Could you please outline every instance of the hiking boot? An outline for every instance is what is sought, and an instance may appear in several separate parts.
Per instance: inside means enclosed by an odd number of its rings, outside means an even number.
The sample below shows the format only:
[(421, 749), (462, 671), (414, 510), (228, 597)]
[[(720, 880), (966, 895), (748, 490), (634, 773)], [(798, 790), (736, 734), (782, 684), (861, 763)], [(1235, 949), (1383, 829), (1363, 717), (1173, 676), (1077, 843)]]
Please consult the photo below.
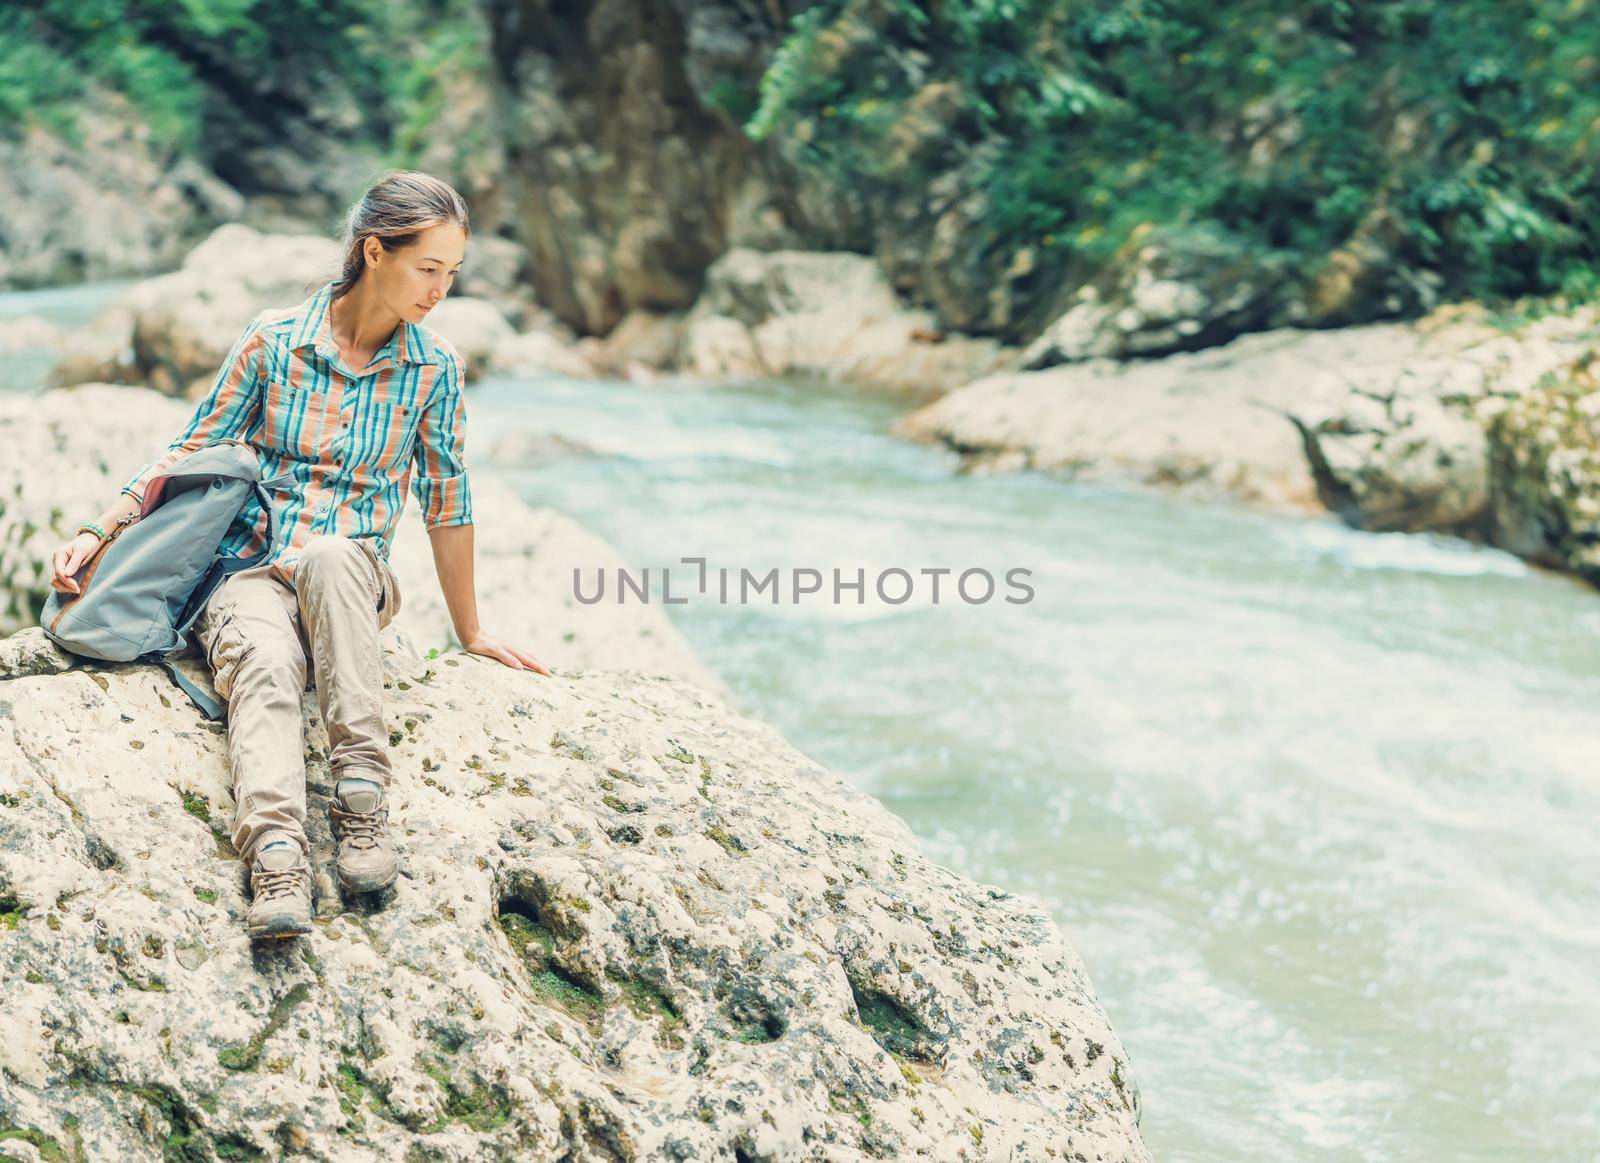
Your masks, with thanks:
[(336, 867), (340, 888), (347, 894), (372, 893), (388, 888), (397, 880), (398, 869), (396, 853), (389, 831), (383, 787), (372, 781), (351, 777), (338, 780), (328, 811), (332, 833), (337, 840)]
[(311, 880), (310, 867), (298, 843), (292, 840), (275, 840), (261, 845), (251, 869), (250, 878), (253, 897), (247, 916), (248, 933), (252, 939), (290, 938), (311, 932)]

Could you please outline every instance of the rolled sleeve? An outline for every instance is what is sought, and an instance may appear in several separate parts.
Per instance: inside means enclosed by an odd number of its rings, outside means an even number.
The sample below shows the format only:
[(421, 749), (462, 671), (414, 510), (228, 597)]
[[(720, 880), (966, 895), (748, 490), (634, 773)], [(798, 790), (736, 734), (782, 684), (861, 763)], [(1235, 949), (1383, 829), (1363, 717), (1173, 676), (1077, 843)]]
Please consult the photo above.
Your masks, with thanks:
[(451, 353), (447, 356), (444, 374), (440, 378), (423, 413), (415, 446), (412, 488), (422, 511), (425, 529), (429, 531), (442, 526), (473, 524), (472, 500), (465, 459), (466, 413), (459, 357)]
[(260, 410), (263, 338), (259, 317), (249, 324), (235, 343), (206, 396), (201, 400), (187, 426), (162, 454), (138, 471), (120, 490), (142, 505), (145, 490), (151, 479), (184, 456), (218, 440), (245, 437)]

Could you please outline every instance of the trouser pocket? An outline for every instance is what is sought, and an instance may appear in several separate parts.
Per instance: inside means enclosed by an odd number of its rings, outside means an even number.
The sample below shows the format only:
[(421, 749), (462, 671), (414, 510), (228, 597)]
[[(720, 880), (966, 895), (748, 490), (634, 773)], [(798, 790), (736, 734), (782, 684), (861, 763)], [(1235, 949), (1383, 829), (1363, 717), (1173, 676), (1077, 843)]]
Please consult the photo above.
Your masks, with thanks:
[(380, 630), (388, 625), (399, 612), (401, 605), (401, 594), (396, 576), (379, 551), (375, 539), (362, 537), (356, 539), (356, 543), (368, 557), (373, 566), (377, 583), (378, 623)]
[(218, 695), (226, 701), (230, 698), (243, 651), (240, 623), (235, 613), (230, 607), (213, 615), (202, 616), (197, 625), (197, 637), (204, 650), (212, 675), (212, 684)]

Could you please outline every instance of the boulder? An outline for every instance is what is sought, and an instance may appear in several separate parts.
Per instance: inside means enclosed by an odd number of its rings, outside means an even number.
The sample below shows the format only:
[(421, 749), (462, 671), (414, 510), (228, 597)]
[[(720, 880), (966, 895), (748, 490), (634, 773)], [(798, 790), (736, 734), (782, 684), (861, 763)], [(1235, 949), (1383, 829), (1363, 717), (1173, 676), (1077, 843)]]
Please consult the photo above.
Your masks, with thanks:
[(1053, 1158), (1145, 1162), (1134, 1074), (1079, 959), (1040, 903), (967, 880), (925, 859), (905, 824), (872, 799), (700, 689), (663, 675), (558, 669), (548, 678), (453, 652), (425, 662), (391, 658), (386, 702), (395, 768), (389, 806), (403, 873), (389, 901), (345, 907), (333, 886), (325, 812), (331, 781), (314, 696), (303, 699), (317, 919), (309, 937), (252, 947), (244, 932), (245, 876), (226, 838), (231, 802), (226, 742), (151, 667), (98, 666), (0, 679), (9, 743), (0, 760), (0, 1110), (38, 1157), (143, 1160), (303, 1156), (349, 1160), (536, 1158), (684, 1159)]
[(58, 356), (50, 370), (49, 386), (66, 387), (88, 383), (133, 384), (142, 382), (143, 376), (135, 346), (135, 333), (138, 320), (136, 312), (125, 303), (118, 303), (103, 312), (89, 325), (64, 334), (57, 348)]
[(1376, 530), (1443, 531), (1489, 537), (1492, 471), (1485, 430), (1499, 410), (1585, 359), (1600, 328), (1600, 308), (1569, 309), (1507, 322), (1471, 305), (1439, 308), (1419, 321), (1324, 330), (1287, 328), (1244, 335), (1223, 346), (1141, 360), (1092, 359), (981, 379), (900, 418), (895, 433), (957, 449), (970, 469), (1051, 469), (1085, 479), (1175, 487), (1296, 510), (1330, 508), (1354, 526)]
[(340, 249), (333, 240), (313, 235), (269, 235), (238, 223), (221, 226), (187, 255), (180, 270), (134, 284), (112, 308), (132, 313), (135, 379), (168, 394), (184, 395), (208, 386), (244, 327), (262, 309), (298, 304), (339, 271)]
[(1100, 359), (987, 377), (899, 418), (892, 431), (913, 439), (939, 442), (960, 452), (970, 467), (1041, 469), (1101, 482), (1171, 487), (1208, 496), (1230, 496), (1273, 507), (1312, 512), (1320, 508), (1317, 484), (1295, 429), (1283, 413), (1326, 385), (1320, 374), (1374, 358), (1387, 335), (1354, 328), (1344, 332), (1281, 331), (1244, 336), (1223, 347), (1151, 360), (1124, 362)]
[(1060, 315), (1023, 351), (1022, 365), (1032, 370), (1085, 359), (1157, 355), (1209, 346), (1240, 332), (1290, 324), (1299, 320), (1282, 310), (1292, 272), (1266, 263), (1229, 239), (1199, 232), (1164, 233), (1147, 224), (1140, 226), (1095, 279), (1072, 290)]
[(497, 349), (516, 337), (515, 331), (496, 307), (486, 300), (453, 295), (427, 313), (425, 324), (440, 334), (454, 346), (464, 361), (466, 377), (470, 380), (479, 378), (494, 367)]
[(528, 252), (513, 240), (494, 235), (475, 232), (469, 242), (462, 270), (452, 289), (452, 294), (487, 300), (516, 327), (527, 327), (539, 313), (530, 277)]
[(1489, 456), (1492, 467), (1491, 505), (1494, 543), (1532, 561), (1573, 570), (1592, 584), (1600, 585), (1600, 395), (1590, 375), (1581, 382), (1565, 381), (1521, 395), (1494, 418), (1489, 427)]
[(845, 253), (786, 251), (767, 253), (736, 247), (717, 261), (707, 273), (705, 288), (688, 317), (679, 368), (690, 374), (720, 379), (794, 375), (808, 375), (926, 399), (1014, 362), (1014, 353), (994, 341), (944, 333), (930, 311), (905, 309), (873, 259)]
[(0, 288), (38, 286), (141, 274), (173, 266), (195, 238), (197, 230), (240, 212), (244, 203), (239, 194), (190, 157), (171, 158), (168, 151), (151, 142), (147, 126), (123, 101), (92, 86), (76, 103), (76, 140), (70, 140), (36, 125), (24, 131), (0, 133), (0, 204), (6, 208), (0, 219)]

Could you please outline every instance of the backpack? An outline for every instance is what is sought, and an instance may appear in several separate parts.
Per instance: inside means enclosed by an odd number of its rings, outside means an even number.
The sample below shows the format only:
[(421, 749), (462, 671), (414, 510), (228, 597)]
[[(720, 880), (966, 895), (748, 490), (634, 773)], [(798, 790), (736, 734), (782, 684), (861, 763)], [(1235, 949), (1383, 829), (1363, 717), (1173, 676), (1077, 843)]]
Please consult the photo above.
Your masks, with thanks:
[[(106, 661), (159, 663), (207, 719), (222, 719), (223, 704), (180, 673), (170, 656), (182, 650), (190, 629), (218, 585), (227, 576), (267, 561), (276, 543), (277, 529), (269, 492), (295, 483), (289, 473), (263, 482), (256, 450), (239, 440), (225, 438), (186, 455), (148, 481), (140, 511), (122, 519), (77, 572), (78, 595), (52, 590), (38, 619), (47, 636), (68, 653)], [(268, 517), (267, 547), (257, 554), (241, 558), (221, 555), (220, 545), (250, 495), (256, 495)]]

